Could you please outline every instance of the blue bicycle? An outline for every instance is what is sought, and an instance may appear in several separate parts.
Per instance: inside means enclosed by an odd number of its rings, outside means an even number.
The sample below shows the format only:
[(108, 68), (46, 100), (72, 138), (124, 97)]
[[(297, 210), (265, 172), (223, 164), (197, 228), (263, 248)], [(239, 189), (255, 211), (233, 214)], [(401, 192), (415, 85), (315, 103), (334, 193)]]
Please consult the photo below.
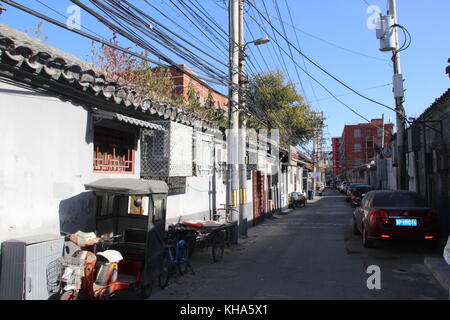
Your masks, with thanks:
[(189, 267), (189, 260), (188, 251), (185, 240), (179, 238), (179, 234), (173, 230), (170, 226), (166, 238), (166, 248), (163, 259), (162, 271), (159, 276), (159, 285), (161, 289), (164, 289), (168, 284), (170, 277), (177, 269), (181, 276), (186, 273)]

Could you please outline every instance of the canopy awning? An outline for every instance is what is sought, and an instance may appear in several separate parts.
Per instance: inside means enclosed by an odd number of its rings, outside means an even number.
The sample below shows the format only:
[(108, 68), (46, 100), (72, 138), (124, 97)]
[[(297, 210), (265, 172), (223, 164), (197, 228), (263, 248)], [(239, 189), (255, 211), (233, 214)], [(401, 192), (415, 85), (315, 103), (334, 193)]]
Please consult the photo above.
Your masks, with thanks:
[(157, 180), (146, 180), (127, 178), (104, 178), (96, 181), (85, 185), (85, 189), (90, 191), (103, 192), (131, 195), (138, 195), (155, 194), (168, 193), (168, 187), (165, 181)]

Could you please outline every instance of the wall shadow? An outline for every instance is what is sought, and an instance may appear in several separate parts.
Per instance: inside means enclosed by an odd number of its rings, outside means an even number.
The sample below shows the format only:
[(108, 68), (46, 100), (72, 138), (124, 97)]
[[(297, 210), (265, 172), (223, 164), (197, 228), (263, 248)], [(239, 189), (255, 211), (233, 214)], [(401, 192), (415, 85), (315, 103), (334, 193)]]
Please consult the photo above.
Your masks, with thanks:
[(80, 230), (86, 232), (95, 231), (96, 222), (95, 217), (95, 196), (93, 192), (84, 192), (77, 195), (61, 201), (59, 205), (59, 212), (60, 230), (69, 233), (74, 233)]

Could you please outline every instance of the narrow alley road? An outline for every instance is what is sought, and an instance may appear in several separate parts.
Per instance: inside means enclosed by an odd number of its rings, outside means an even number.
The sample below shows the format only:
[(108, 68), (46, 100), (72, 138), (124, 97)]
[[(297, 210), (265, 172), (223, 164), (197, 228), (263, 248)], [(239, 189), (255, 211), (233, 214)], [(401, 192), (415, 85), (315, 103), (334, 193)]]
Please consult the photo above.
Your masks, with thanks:
[[(423, 264), (424, 255), (430, 254), (418, 244), (395, 243), (372, 249), (363, 249), (360, 236), (353, 235), (351, 221), (352, 209), (341, 194), (334, 190), (330, 190), (313, 202), (309, 202), (306, 207), (291, 212), (276, 219), (269, 220), (249, 230), (249, 238), (241, 241), (238, 246), (227, 249), (222, 262), (213, 263), (209, 252), (197, 251), (192, 262), (194, 272), (186, 276), (174, 278), (165, 290), (155, 289), (151, 299), (201, 300), (258, 299), (448, 299), (448, 294), (442, 289)], [(381, 290), (369, 290), (366, 283), (369, 276), (366, 268), (371, 265), (378, 265), (381, 270)]]

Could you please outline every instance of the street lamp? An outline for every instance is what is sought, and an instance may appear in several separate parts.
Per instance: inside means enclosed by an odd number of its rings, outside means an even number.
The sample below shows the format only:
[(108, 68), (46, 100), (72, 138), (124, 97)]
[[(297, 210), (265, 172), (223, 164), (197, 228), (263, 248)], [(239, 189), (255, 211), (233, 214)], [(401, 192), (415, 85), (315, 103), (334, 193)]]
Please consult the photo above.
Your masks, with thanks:
[(244, 53), (248, 45), (253, 43), (256, 47), (257, 46), (269, 43), (270, 41), (271, 40), (267, 37), (263, 37), (246, 43), (242, 46), (242, 50)]

